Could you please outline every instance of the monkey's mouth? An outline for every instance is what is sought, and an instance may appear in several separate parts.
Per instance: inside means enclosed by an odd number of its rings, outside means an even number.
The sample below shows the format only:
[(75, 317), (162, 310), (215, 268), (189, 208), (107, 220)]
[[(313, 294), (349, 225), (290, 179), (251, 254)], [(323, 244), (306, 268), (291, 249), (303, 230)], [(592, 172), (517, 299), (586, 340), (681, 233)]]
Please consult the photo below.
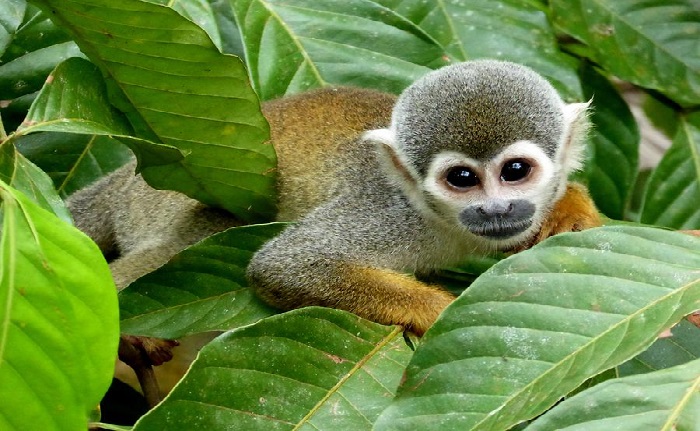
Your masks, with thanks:
[(493, 221), (495, 222), (481, 224), (477, 226), (469, 226), (468, 228), (473, 234), (493, 239), (503, 239), (512, 237), (523, 232), (531, 226), (532, 221), (531, 219), (524, 220), (503, 222), (505, 221)]

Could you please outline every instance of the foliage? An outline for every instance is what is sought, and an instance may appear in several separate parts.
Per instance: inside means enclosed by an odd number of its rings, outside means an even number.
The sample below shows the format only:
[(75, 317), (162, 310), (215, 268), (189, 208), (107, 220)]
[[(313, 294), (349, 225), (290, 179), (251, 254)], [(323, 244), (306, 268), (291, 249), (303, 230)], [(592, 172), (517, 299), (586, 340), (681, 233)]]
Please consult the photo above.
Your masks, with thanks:
[(609, 425), (615, 427), (620, 420), (618, 416), (624, 416), (628, 429), (694, 429), (700, 421), (698, 405), (698, 388), (700, 384), (700, 362), (696, 361), (654, 373), (608, 381), (566, 401), (553, 409), (551, 413), (539, 419), (530, 427), (533, 431), (567, 429), (576, 425), (600, 429), (607, 429)]
[[(324, 85), (356, 85), (398, 93), (423, 73), (452, 62), (489, 57), (524, 63), (544, 75), (570, 102), (591, 99), (594, 107), (587, 165), (577, 178), (587, 183), (599, 208), (609, 217), (634, 223), (559, 236), (491, 266), (483, 261), (443, 273), (445, 283), (464, 291), (467, 275), (478, 277), (416, 346), (396, 328), (377, 325), (336, 310), (306, 309), (275, 315), (247, 291), (243, 271), (254, 250), (283, 227), (274, 223), (230, 229), (188, 249), (120, 293), (121, 330), (137, 335), (172, 337), (213, 330), (231, 330), (208, 345), (170, 397), (140, 420), (135, 429), (161, 429), (171, 424), (220, 429), (508, 429), (518, 424), (534, 429), (564, 429), (569, 426), (633, 429), (694, 429), (698, 419), (698, 328), (688, 323), (665, 331), (700, 306), (700, 239), (636, 224), (641, 222), (676, 229), (700, 229), (700, 11), (695, 0), (549, 0), (489, 0), (426, 2), (419, 0), (297, 0), (121, 0), (5, 0), (0, 5), (0, 109), (7, 137), (0, 148), (2, 223), (0, 287), (0, 429), (75, 429), (83, 427), (108, 384), (115, 355), (118, 307), (105, 262), (93, 244), (61, 220), (70, 220), (61, 199), (137, 156), (140, 171), (154, 187), (178, 190), (256, 224), (273, 219), (275, 158), (256, 94), (264, 101)], [(636, 197), (639, 131), (612, 77), (634, 84), (653, 97), (651, 116), (674, 143)], [(546, 411), (578, 387), (591, 387)]]
[(2, 199), (2, 235), (0, 239), (0, 310), (0, 393), (4, 401), (0, 409), (0, 429), (26, 429), (28, 425), (41, 429), (77, 429), (85, 426), (91, 412), (99, 402), (112, 376), (119, 329), (116, 292), (108, 267), (98, 248), (87, 236), (40, 207), (21, 193), (0, 180), (0, 195)]
[[(265, 319), (256, 324), (223, 335), (204, 348), (200, 359), (194, 364), (186, 379), (176, 388), (168, 399), (140, 422), (136, 429), (153, 430), (175, 427), (198, 428), (212, 427), (221, 428), (233, 424), (240, 429), (289, 429), (298, 423), (317, 428), (354, 429), (368, 429), (391, 400), (394, 390), (412, 353), (401, 336), (402, 328), (381, 326), (341, 311), (318, 308), (305, 308)], [(202, 387), (221, 389), (203, 392)]]

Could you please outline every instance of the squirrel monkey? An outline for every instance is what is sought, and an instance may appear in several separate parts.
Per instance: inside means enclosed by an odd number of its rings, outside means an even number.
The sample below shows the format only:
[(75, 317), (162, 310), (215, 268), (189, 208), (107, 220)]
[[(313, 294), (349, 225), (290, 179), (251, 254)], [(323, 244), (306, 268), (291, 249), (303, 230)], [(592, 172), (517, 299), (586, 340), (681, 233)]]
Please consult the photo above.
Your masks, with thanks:
[[(483, 60), (455, 64), (427, 74), (397, 97), (370, 90), (347, 88), (324, 89), (266, 103), (262, 109), (271, 126), (272, 142), (278, 154), (279, 220), (297, 221), (255, 254), (246, 273), (253, 289), (266, 302), (283, 310), (316, 304), (345, 310), (382, 324), (400, 324), (421, 335), (455, 297), (442, 289), (420, 282), (405, 272), (428, 272), (457, 262), (470, 254), (523, 249), (551, 235), (600, 225), (598, 213), (583, 186), (567, 182), (567, 175), (578, 167), (588, 124), (586, 103), (565, 104), (550, 84), (529, 68), (506, 62)], [(73, 196), (68, 202), (78, 227), (90, 235), (106, 253), (119, 253), (111, 266), (119, 288), (158, 267), (183, 248), (208, 235), (239, 224), (235, 218), (174, 192), (153, 190), (134, 172), (132, 163)]]

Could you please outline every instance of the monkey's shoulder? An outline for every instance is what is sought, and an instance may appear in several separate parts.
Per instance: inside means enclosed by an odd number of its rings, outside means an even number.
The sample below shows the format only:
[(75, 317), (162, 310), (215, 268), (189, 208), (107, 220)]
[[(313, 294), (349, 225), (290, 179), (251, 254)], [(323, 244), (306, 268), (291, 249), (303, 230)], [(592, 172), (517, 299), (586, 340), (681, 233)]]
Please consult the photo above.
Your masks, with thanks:
[(297, 225), (283, 233), (279, 239), (281, 247), (287, 247), (285, 254), (290, 253), (299, 257), (313, 255), (342, 260), (362, 262), (398, 270), (428, 270), (456, 260), (465, 254), (455, 233), (438, 225), (423, 212), (418, 210), (402, 188), (383, 169), (374, 150), (374, 143), (367, 141), (358, 141), (355, 148), (346, 154), (345, 168), (337, 172), (337, 186), (332, 197), (323, 202), (299, 220)]

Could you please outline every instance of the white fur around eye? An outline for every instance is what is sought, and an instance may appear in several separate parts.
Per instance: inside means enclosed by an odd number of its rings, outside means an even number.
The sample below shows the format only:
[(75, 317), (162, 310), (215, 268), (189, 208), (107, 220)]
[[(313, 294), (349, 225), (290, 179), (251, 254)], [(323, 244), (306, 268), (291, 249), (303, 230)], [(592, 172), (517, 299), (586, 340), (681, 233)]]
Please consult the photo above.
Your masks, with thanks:
[(474, 159), (467, 157), (459, 152), (449, 151), (445, 151), (434, 156), (428, 168), (424, 182), (424, 187), (426, 191), (435, 196), (445, 195), (444, 178), (447, 171), (451, 168), (459, 166), (470, 168), (476, 173), (480, 180), (483, 174), (483, 168), (482, 163)]
[[(506, 147), (493, 159), (487, 163), (489, 193), (497, 194), (504, 198), (531, 198), (536, 202), (538, 197), (556, 188), (552, 183), (559, 172), (552, 159), (537, 145), (529, 141), (518, 141)], [(512, 186), (504, 185), (500, 180), (501, 169), (506, 162), (515, 159), (522, 159), (528, 161), (532, 167), (531, 175), (520, 185)]]
[(522, 140), (506, 146), (499, 154), (488, 163), (490, 165), (496, 165), (501, 166), (505, 161), (518, 158), (534, 160), (539, 164), (552, 164), (552, 161), (548, 155), (536, 144), (530, 141)]
[(450, 151), (445, 151), (434, 156), (428, 168), (426, 180), (434, 182), (448, 170), (449, 168), (457, 166), (462, 166), (470, 168), (478, 172), (481, 168), (481, 163), (458, 152)]

